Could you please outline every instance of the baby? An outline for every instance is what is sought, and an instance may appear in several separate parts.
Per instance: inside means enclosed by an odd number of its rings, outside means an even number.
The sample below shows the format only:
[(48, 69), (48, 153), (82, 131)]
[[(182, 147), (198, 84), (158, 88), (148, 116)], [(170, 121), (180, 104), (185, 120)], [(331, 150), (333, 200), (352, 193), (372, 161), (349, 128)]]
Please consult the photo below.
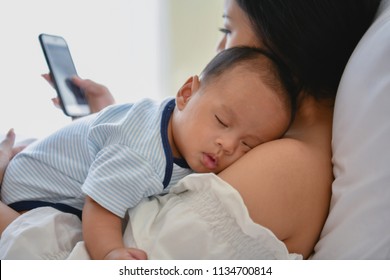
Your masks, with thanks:
[(262, 143), (280, 138), (288, 128), (294, 114), (295, 97), (282, 66), (263, 50), (246, 47), (236, 47), (221, 52), (209, 63), (199, 76), (191, 76), (178, 91), (176, 98), (168, 98), (159, 103), (146, 98), (134, 104), (113, 105), (98, 113), (78, 120), (51, 135), (31, 145), (15, 156), (7, 168), (1, 190), (2, 201), (17, 211), (23, 212), (39, 207), (49, 206), (82, 217), (84, 241), (92, 259), (137, 259), (137, 250), (125, 247), (122, 240), (122, 220), (128, 209), (133, 208), (142, 198), (166, 192), (182, 178), (191, 173), (218, 173), (253, 148)]

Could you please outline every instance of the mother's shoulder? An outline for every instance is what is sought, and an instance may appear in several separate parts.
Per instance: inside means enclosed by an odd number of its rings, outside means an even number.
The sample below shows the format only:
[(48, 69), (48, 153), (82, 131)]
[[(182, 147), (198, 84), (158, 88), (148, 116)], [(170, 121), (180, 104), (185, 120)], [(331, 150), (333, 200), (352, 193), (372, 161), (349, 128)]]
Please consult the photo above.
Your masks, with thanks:
[[(292, 191), (296, 189), (302, 190), (319, 184), (325, 187), (329, 185), (332, 179), (332, 171), (331, 156), (326, 152), (327, 148), (322, 149), (299, 140), (290, 138), (283, 138), (262, 144), (253, 149), (231, 166), (219, 174), (224, 179), (241, 189), (241, 185), (246, 190), (256, 188), (258, 192), (262, 189), (283, 190)], [(259, 188), (258, 182), (262, 182)]]
[(306, 257), (317, 239), (328, 209), (331, 183), (333, 179), (332, 172), (331, 158), (317, 146), (308, 144), (299, 140), (288, 138), (284, 138), (260, 145), (248, 153), (238, 161), (220, 174), (221, 178), (229, 183), (238, 190), (244, 201), (252, 218), (255, 222), (267, 227), (281, 240), (285, 242), (291, 252), (301, 253)]
[(251, 152), (254, 157), (260, 156), (261, 157), (269, 157), (274, 158), (276, 157), (288, 163), (294, 163), (301, 162), (306, 165), (311, 163), (324, 160), (324, 158), (328, 157), (330, 162), (330, 156), (326, 152), (326, 148), (322, 149), (320, 147), (309, 144), (303, 141), (291, 138), (284, 138), (268, 142), (261, 145), (252, 150)]

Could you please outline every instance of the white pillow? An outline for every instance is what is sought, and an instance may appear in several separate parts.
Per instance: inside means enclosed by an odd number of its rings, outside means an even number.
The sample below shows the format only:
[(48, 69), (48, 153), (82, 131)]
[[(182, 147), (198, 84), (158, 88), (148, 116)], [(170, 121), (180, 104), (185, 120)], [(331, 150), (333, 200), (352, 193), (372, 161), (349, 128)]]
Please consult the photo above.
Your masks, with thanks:
[(390, 0), (382, 0), (379, 12), (375, 21), (359, 43), (349, 61), (342, 78), (336, 100), (333, 127), (333, 159), (335, 180), (332, 187), (333, 192), (329, 216), (323, 230), (312, 259), (390, 259)]

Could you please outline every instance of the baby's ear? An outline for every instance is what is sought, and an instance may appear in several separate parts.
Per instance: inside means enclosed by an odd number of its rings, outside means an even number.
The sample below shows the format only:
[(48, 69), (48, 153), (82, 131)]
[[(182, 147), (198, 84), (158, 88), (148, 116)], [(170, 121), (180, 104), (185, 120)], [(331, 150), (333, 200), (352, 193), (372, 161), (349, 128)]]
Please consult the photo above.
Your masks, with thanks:
[(200, 84), (199, 77), (197, 76), (191, 76), (183, 85), (179, 90), (176, 97), (176, 105), (179, 110), (185, 109), (184, 108), (192, 96), (192, 95), (196, 93), (199, 88)]

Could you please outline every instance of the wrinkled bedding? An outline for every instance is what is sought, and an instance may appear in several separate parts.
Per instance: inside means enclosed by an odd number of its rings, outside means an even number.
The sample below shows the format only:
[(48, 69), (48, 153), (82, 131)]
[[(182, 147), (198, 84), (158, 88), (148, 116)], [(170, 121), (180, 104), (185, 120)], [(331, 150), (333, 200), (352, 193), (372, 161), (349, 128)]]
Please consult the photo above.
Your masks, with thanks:
[[(146, 251), (149, 259), (302, 259), (302, 255), (290, 254), (284, 244), (268, 229), (253, 222), (249, 216), (246, 208), (239, 194), (236, 190), (213, 174), (193, 174), (180, 181), (167, 195), (148, 198), (143, 200), (138, 206), (128, 211), (128, 222), (124, 230), (124, 241), (127, 246), (137, 247)], [(90, 259), (82, 240), (81, 223), (77, 217), (48, 207), (33, 210), (23, 215), (10, 225), (3, 234), (0, 241), (0, 259)]]

